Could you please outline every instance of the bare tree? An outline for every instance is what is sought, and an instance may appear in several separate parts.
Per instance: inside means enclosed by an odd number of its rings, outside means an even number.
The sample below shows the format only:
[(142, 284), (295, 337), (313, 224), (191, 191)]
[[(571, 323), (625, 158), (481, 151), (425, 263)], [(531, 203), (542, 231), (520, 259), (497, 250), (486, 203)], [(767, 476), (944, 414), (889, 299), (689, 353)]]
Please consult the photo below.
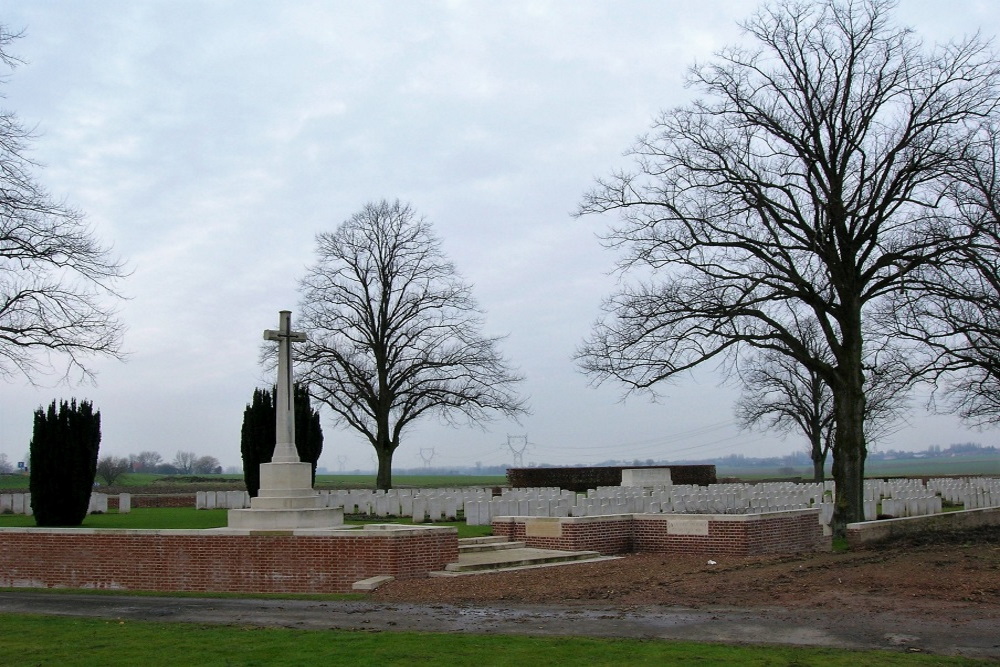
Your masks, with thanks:
[(146, 450), (130, 456), (131, 463), (134, 471), (153, 471), (162, 461), (162, 457), (158, 452)]
[[(126, 274), (122, 262), (110, 256), (110, 249), (99, 243), (81, 213), (54, 200), (31, 174), (38, 166), (26, 156), (32, 136), (14, 113), (0, 110), (0, 376), (22, 375), (31, 381), (65, 363), (64, 379), (94, 379), (88, 360), (95, 356), (121, 357), (123, 327), (109, 303), (121, 298), (115, 286)], [(0, 25), (0, 61), (12, 69), (20, 62), (7, 52), (9, 45), (20, 36)]]
[[(835, 421), (833, 397), (827, 384), (815, 369), (801, 364), (791, 356), (772, 350), (761, 350), (741, 361), (737, 375), (744, 388), (735, 405), (736, 419), (745, 428), (759, 427), (784, 433), (799, 432), (806, 437), (813, 470), (813, 481), (823, 481), (825, 477), (825, 463), (833, 444)], [(910, 375), (900, 356), (890, 355), (880, 364), (876, 364), (872, 354), (866, 362), (866, 412), (864, 425), (866, 441), (869, 446), (892, 432), (901, 419), (908, 404), (907, 391)], [(819, 331), (813, 328), (799, 332), (803, 345), (812, 348), (817, 357), (823, 356)]]
[[(933, 213), (938, 201), (937, 181), (965, 160), (972, 125), (997, 111), (1000, 68), (987, 43), (976, 37), (926, 50), (910, 31), (890, 24), (891, 2), (884, 0), (801, 2), (788, 0), (763, 7), (742, 25), (753, 46), (725, 48), (709, 65), (692, 68), (689, 81), (709, 99), (660, 114), (652, 133), (640, 139), (632, 151), (637, 168), (600, 182), (583, 200), (580, 214), (619, 211), (621, 222), (606, 235), (606, 243), (622, 252), (620, 271), (642, 272), (646, 282), (626, 286), (605, 302), (606, 314), (580, 349), (581, 366), (599, 382), (613, 378), (636, 390), (647, 390), (696, 366), (755, 348), (786, 354), (821, 376), (832, 392), (836, 425), (833, 450), (837, 492), (834, 528), (843, 534), (847, 522), (862, 520), (866, 404), (864, 354), (883, 345), (888, 333), (869, 324), (867, 310), (902, 287), (910, 274), (963, 241), (952, 226)], [(821, 331), (825, 356), (817, 357), (797, 336), (807, 320)]]
[(131, 471), (131, 461), (124, 457), (106, 456), (97, 461), (96, 477), (102, 481), (107, 486), (111, 486), (123, 475)]
[(198, 458), (192, 465), (192, 472), (196, 474), (217, 474), (221, 473), (221, 465), (218, 459), (213, 456), (207, 455)]
[(9, 460), (6, 454), (0, 453), (0, 474), (9, 474), (13, 473), (14, 468), (12, 463)]
[(825, 462), (833, 440), (834, 418), (831, 393), (823, 380), (817, 373), (797, 362), (792, 357), (771, 351), (764, 351), (750, 357), (739, 376), (744, 388), (735, 405), (736, 418), (743, 428), (759, 427), (784, 433), (800, 432), (807, 437), (809, 454), (813, 464), (813, 477), (816, 482), (825, 479)]
[(193, 452), (187, 451), (178, 451), (172, 464), (179, 474), (191, 475), (194, 471), (195, 465), (198, 459), (197, 455)]
[(925, 354), (914, 357), (915, 373), (922, 373), (944, 394), (943, 409), (955, 413), (971, 424), (981, 426), (1000, 424), (1000, 125), (985, 125), (973, 146), (975, 158), (953, 172), (954, 179), (943, 192), (951, 208), (942, 207), (942, 215), (948, 213), (968, 231), (969, 241), (935, 262), (923, 267), (910, 282), (906, 291), (897, 296), (889, 311), (901, 325), (899, 335), (926, 343)]
[(477, 424), (497, 413), (513, 417), (525, 413), (525, 403), (514, 391), (521, 378), (498, 352), (499, 338), (482, 335), (482, 316), (471, 294), (471, 287), (460, 279), (454, 266), (446, 259), (429, 224), (400, 201), (370, 203), (339, 226), (335, 232), (317, 235), (318, 259), (301, 283), (300, 325), (310, 339), (295, 350), (306, 371), (299, 376), (315, 398), (331, 408), (340, 422), (362, 433), (374, 447), (378, 462), (377, 488), (391, 488), (391, 461), (405, 428), (421, 417), (433, 415), (453, 424), (460, 418)]

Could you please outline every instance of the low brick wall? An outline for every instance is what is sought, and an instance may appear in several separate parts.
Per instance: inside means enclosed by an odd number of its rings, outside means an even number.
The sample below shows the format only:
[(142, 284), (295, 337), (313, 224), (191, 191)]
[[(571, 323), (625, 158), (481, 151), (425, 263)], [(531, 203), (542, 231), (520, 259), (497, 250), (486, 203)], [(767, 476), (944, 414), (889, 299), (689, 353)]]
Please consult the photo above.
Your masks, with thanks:
[(746, 556), (777, 553), (793, 553), (830, 550), (832, 539), (824, 536), (817, 508), (759, 514), (729, 515), (635, 514), (582, 517), (496, 517), (492, 523), (494, 534), (525, 542), (529, 547), (571, 550), (592, 550), (607, 555), (630, 553), (671, 553)]
[(458, 560), (457, 531), (451, 527), (390, 527), (368, 526), (362, 530), (311, 530), (260, 532), (249, 531), (33, 529), (0, 529), (0, 587), (83, 588), (128, 590), (273, 593), (350, 593), (354, 582), (383, 574), (401, 578), (422, 577)]
[(1000, 526), (1000, 507), (993, 507), (920, 516), (880, 520), (848, 524), (846, 534), (849, 547), (856, 548), (879, 543), (917, 533), (958, 531), (986, 526)]
[(691, 515), (635, 514), (635, 552), (711, 554), (743, 556), (783, 553), (793, 553), (828, 550), (832, 547), (830, 538), (824, 537), (818, 509), (810, 509), (756, 514), (732, 515)]
[(715, 465), (668, 465), (664, 466), (616, 466), (517, 468), (507, 469), (507, 479), (512, 488), (537, 488), (554, 487), (577, 492), (583, 492), (603, 486), (619, 486), (622, 481), (622, 470), (627, 469), (647, 470), (658, 469), (670, 469), (672, 484), (688, 484), (707, 485), (717, 483), (716, 470)]
[(492, 527), (494, 536), (506, 536), (512, 541), (522, 541), (534, 548), (597, 551), (606, 555), (633, 552), (633, 514), (586, 517), (561, 518), (549, 517), (498, 517), (493, 520)]

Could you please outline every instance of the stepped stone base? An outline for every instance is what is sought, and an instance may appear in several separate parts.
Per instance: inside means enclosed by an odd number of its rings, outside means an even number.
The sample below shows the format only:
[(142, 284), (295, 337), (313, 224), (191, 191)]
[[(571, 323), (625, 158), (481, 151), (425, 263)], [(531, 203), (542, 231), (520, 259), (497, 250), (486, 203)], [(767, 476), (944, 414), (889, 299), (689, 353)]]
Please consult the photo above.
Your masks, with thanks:
[(248, 530), (285, 530), (325, 528), (343, 525), (343, 508), (312, 507), (314, 508), (290, 509), (242, 509), (228, 510), (228, 527), (233, 529)]
[(251, 507), (247, 509), (236, 509), (228, 511), (228, 526), (233, 529), (248, 530), (287, 530), (325, 528), (343, 525), (343, 508), (320, 507), (320, 497), (312, 488), (311, 467), (310, 463), (261, 463), (260, 470), (261, 485), (258, 496), (251, 499)]

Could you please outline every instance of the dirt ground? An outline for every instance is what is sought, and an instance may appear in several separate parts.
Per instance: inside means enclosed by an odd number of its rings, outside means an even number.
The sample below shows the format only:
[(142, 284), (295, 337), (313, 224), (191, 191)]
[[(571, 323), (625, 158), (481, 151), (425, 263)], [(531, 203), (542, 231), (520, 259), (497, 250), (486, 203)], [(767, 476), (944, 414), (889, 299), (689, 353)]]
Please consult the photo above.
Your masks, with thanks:
[(701, 556), (637, 555), (594, 563), (449, 578), (433, 578), (390, 582), (373, 593), (373, 598), (381, 601), (461, 604), (516, 603), (599, 603), (619, 605), (664, 605), (697, 608), (708, 606), (738, 607), (769, 606), (791, 609), (819, 608), (861, 612), (876, 609), (914, 615), (947, 616), (961, 611), (996, 619), (1000, 639), (1000, 527), (964, 533), (923, 537), (852, 552), (742, 558)]
[(914, 539), (862, 551), (750, 558), (694, 557), (635, 555), (608, 561), (450, 578), (440, 577), (390, 582), (363, 600), (336, 601), (236, 598), (186, 598), (119, 595), (52, 594), (27, 590), (0, 591), (0, 612), (45, 614), (205, 624), (378, 631), (415, 631), (638, 638), (754, 644), (778, 644), (928, 653), (1000, 660), (1000, 527), (968, 533)]

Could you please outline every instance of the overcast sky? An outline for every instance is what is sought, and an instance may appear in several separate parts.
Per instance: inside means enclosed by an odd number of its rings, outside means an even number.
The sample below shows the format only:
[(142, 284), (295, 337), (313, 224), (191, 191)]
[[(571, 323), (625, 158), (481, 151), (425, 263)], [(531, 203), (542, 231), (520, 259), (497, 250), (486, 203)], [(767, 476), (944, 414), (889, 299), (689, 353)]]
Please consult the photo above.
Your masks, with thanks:
[[(620, 403), (622, 386), (589, 387), (571, 358), (613, 285), (613, 256), (595, 238), (612, 220), (570, 217), (593, 180), (624, 164), (622, 153), (660, 110), (687, 103), (694, 93), (682, 86), (686, 67), (742, 37), (736, 23), (754, 8), (748, 1), (463, 2), (2, 1), (0, 22), (26, 33), (10, 50), (26, 61), (3, 86), (5, 105), (38, 131), (32, 156), (46, 166), (37, 177), (53, 194), (85, 212), (98, 235), (135, 270), (125, 284), (128, 363), (98, 362), (98, 387), (32, 386), (19, 379), (0, 385), (0, 452), (17, 462), (27, 453), (33, 410), (57, 398), (90, 398), (103, 415), (102, 455), (158, 450), (168, 462), (180, 450), (215, 456), (226, 466), (240, 465), (239, 436), (243, 410), (255, 387), (272, 384), (257, 364), (264, 329), (277, 327), (278, 310), (297, 310), (297, 282), (314, 258), (314, 235), (335, 227), (371, 200), (401, 198), (429, 220), (486, 312), (487, 334), (510, 334), (502, 349), (525, 376), (533, 413), (519, 424), (500, 421), (478, 428), (449, 428), (430, 421), (407, 432), (394, 460), (397, 467), (421, 466), (433, 447), (435, 466), (511, 463), (508, 435), (529, 437), (524, 462), (594, 463), (611, 458), (676, 460), (743, 453), (748, 456), (784, 454), (803, 447), (799, 440), (737, 431), (731, 414), (735, 392), (709, 371), (664, 387), (658, 404), (639, 396)], [(897, 17), (930, 41), (1000, 30), (1000, 2), (903, 1)], [(997, 431), (968, 432), (950, 417), (931, 417), (917, 406), (908, 424), (879, 448), (916, 449), (967, 441), (998, 444)], [(372, 447), (351, 432), (337, 429), (324, 413), (325, 448), (320, 464), (332, 470), (373, 467)]]

